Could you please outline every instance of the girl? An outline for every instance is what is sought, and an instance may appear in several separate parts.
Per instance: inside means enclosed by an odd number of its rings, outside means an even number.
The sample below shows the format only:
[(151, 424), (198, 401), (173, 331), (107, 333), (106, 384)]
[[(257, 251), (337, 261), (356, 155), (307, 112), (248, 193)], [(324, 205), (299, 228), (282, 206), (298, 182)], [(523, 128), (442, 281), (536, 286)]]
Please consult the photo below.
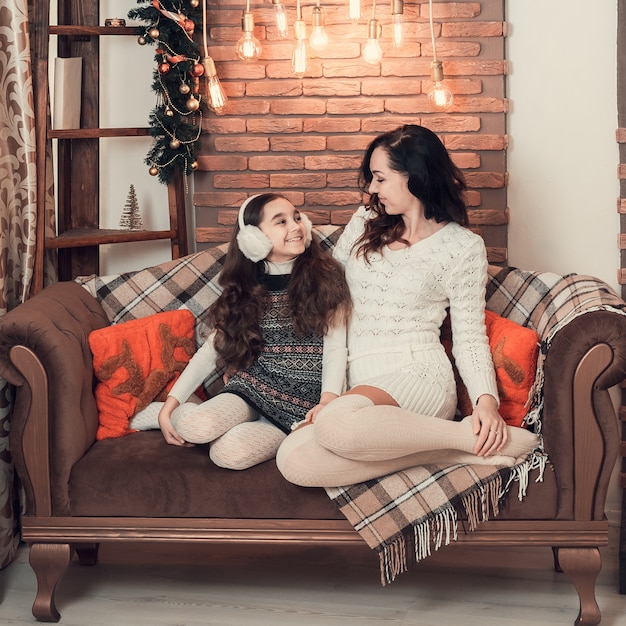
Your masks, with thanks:
[[(311, 222), (284, 197), (274, 192), (251, 196), (240, 207), (238, 220), (219, 280), (224, 290), (208, 311), (209, 320), (214, 330), (190, 361), (160, 409), (158, 422), (167, 443), (180, 446), (211, 442), (210, 457), (219, 466), (232, 469), (244, 469), (274, 457), (279, 445), (294, 425), (343, 392), (346, 371), (345, 319), (351, 305), (342, 266), (323, 250), (311, 232)], [(186, 402), (206, 377), (216, 367), (226, 367), (227, 381), (221, 393), (199, 405)]]
[[(507, 427), (498, 412), (499, 399), (484, 320), (487, 261), (483, 239), (467, 229), (468, 215), (462, 195), (467, 185), (436, 134), (420, 126), (408, 125), (378, 137), (368, 146), (360, 170), (360, 185), (370, 196), (370, 206), (360, 208), (350, 220), (335, 249), (335, 257), (344, 264), (354, 307), (348, 330), (348, 392), (322, 409), (312, 423), (289, 435), (277, 454), (278, 467), (287, 479), (300, 485), (332, 487), (357, 483), (426, 462), (514, 464), (518, 457), (525, 456), (539, 443), (536, 435), (520, 428)], [(473, 414), (460, 422), (453, 421), (457, 400), (453, 369), (440, 340), (440, 328), (449, 306), (456, 363), (474, 404)]]

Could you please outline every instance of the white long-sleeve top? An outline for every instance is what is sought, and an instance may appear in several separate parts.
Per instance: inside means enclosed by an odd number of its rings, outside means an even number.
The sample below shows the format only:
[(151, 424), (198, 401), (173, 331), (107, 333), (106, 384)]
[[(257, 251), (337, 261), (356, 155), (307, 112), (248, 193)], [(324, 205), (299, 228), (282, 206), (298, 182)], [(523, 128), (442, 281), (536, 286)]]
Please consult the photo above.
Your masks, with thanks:
[[(331, 392), (339, 395), (345, 390), (347, 352), (346, 345), (346, 328), (344, 324), (336, 327), (331, 328), (324, 338), (322, 364), (322, 383), (321, 392)], [(180, 403), (186, 402), (189, 398), (216, 367), (218, 356), (214, 346), (215, 332), (212, 332), (190, 360), (171, 390), (168, 395), (173, 397)], [(294, 260), (281, 263), (264, 262), (267, 274), (279, 275), (290, 274), (293, 267)]]
[[(487, 256), (482, 238), (456, 223), (449, 223), (432, 235), (404, 249), (394, 250), (385, 247), (382, 252), (369, 254), (370, 264), (352, 248), (363, 231), (366, 220), (372, 218), (372, 212), (361, 206), (346, 227), (335, 248), (334, 255), (344, 266), (353, 302), (353, 310), (348, 329), (348, 387), (369, 383), (385, 390), (402, 406), (422, 412), (433, 406), (433, 413), (438, 413), (439, 396), (454, 394), (454, 379), (440, 341), (440, 328), (449, 306), (453, 339), (453, 354), (459, 371), (474, 404), (482, 394), (490, 394), (498, 399), (494, 369), (485, 329), (485, 290), (487, 278)], [(448, 398), (444, 412), (449, 411), (454, 399)], [(431, 396), (429, 403), (424, 403), (424, 396)]]

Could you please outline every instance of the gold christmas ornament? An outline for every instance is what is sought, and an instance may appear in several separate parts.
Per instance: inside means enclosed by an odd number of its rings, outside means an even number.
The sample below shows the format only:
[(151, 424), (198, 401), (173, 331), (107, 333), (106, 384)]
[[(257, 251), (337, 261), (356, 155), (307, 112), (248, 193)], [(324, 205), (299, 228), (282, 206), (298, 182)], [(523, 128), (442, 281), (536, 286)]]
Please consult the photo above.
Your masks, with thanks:
[(190, 3), (191, 7), (196, 8), (199, 6), (199, 0), (190, 0)]
[(152, 176), (157, 176), (158, 174), (158, 169), (156, 166), (152, 166), (149, 170), (149, 174)]
[(170, 142), (169, 143), (170, 148), (175, 150), (179, 148), (181, 144), (181, 142), (176, 138), (172, 138)]
[(165, 110), (165, 115), (169, 117), (173, 117), (174, 116), (174, 112), (171, 108), (167, 107)]
[(137, 40), (138, 44), (142, 46), (146, 45), (147, 42), (145, 37), (143, 36), (139, 36)]
[(196, 100), (192, 95), (186, 102), (186, 108), (190, 111), (197, 111), (200, 106), (200, 104), (198, 100)]
[(196, 170), (198, 167), (198, 163), (195, 159), (191, 164), (191, 168), (194, 170)]
[(191, 90), (190, 86), (186, 83), (181, 83), (181, 84), (179, 87), (179, 92), (182, 94), (188, 94), (190, 91)]
[(153, 39), (158, 39), (160, 32), (158, 28), (154, 27), (148, 30), (148, 35)]

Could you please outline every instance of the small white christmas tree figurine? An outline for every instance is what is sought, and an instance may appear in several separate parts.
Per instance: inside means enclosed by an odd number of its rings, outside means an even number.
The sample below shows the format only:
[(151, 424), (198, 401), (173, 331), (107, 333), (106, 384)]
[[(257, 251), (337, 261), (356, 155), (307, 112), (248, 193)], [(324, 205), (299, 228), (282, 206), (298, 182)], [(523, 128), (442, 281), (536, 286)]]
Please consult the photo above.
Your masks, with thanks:
[(121, 229), (130, 230), (143, 230), (143, 224), (141, 215), (134, 186), (131, 184), (126, 202), (121, 216), (119, 225)]

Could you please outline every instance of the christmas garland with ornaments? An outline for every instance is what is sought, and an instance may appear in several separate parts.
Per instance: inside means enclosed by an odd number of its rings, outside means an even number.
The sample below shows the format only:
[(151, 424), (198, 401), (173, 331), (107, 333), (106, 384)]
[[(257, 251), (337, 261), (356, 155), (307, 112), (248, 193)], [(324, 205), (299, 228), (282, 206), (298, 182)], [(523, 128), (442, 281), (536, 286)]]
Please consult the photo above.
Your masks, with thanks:
[(152, 88), (157, 93), (157, 102), (149, 117), (150, 133), (154, 140), (145, 160), (151, 176), (158, 176), (160, 182), (168, 184), (177, 168), (188, 177), (198, 166), (196, 156), (199, 146), (202, 127), (202, 114), (203, 100), (199, 81), (206, 71), (199, 44), (194, 41), (194, 34), (204, 18), (200, 5), (201, 0), (138, 0), (137, 4), (146, 5), (129, 11), (128, 18), (143, 21), (147, 25), (139, 28), (138, 45), (156, 44), (155, 57), (156, 67), (154, 71)]

